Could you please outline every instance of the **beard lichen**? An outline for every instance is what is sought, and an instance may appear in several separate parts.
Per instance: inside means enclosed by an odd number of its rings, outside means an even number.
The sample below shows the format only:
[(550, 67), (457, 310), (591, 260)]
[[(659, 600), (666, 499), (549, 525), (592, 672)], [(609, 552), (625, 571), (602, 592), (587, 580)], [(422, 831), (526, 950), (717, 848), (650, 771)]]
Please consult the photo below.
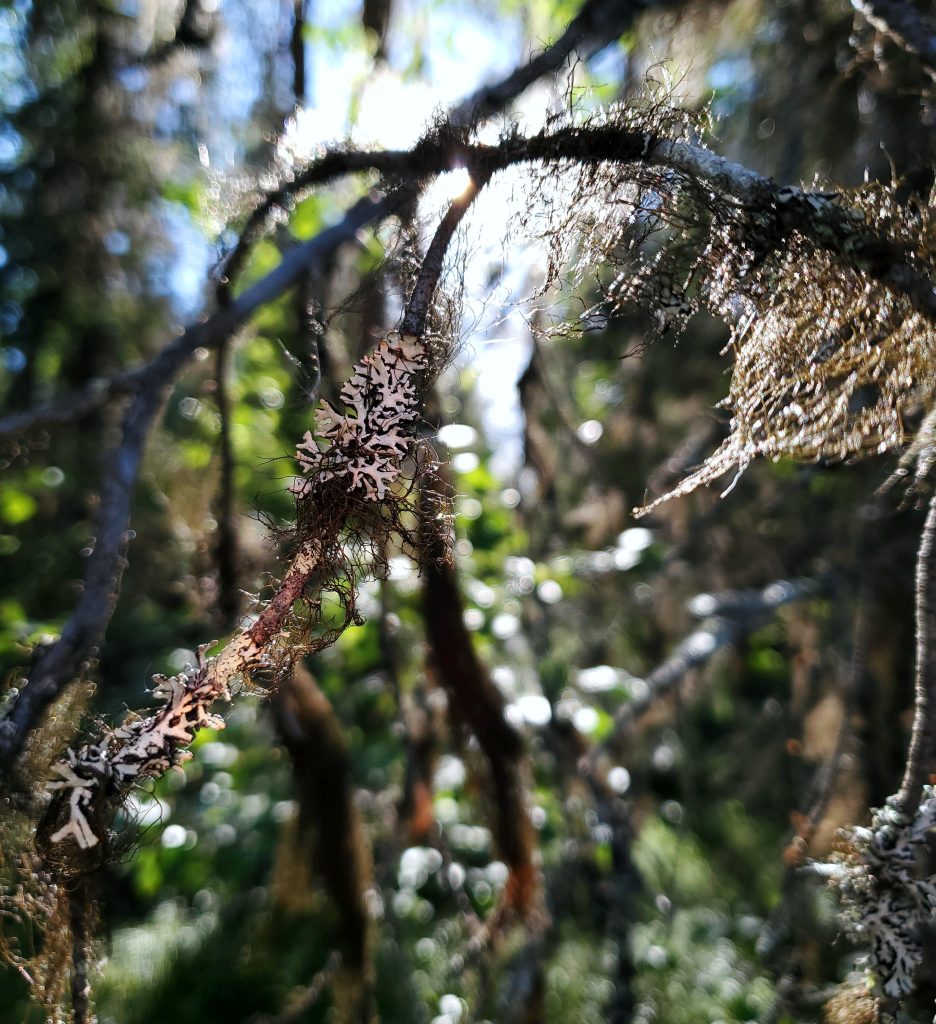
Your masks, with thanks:
[[(738, 476), (755, 458), (836, 461), (899, 449), (907, 442), (906, 416), (931, 403), (936, 361), (936, 336), (932, 322), (915, 309), (910, 298), (882, 281), (879, 276), (816, 244), (815, 240), (794, 232), (784, 245), (713, 244), (703, 261), (706, 271), (703, 294), (709, 310), (733, 324), (728, 350), (734, 358), (729, 394), (722, 404), (731, 414), (729, 437), (700, 467), (669, 492), (638, 511), (642, 515), (673, 497), (684, 495), (734, 470)], [(834, 202), (848, 213), (865, 237), (873, 233), (904, 254), (917, 268), (936, 272), (936, 249), (931, 247), (934, 227), (931, 210), (921, 204), (897, 204), (892, 188), (876, 185), (834, 195)]]

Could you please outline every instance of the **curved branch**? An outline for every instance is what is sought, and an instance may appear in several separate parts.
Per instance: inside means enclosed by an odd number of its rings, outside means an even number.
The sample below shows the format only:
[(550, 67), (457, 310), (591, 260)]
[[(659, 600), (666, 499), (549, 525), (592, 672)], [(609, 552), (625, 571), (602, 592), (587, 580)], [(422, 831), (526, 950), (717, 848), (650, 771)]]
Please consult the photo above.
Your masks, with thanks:
[(923, 786), (933, 768), (936, 755), (936, 494), (931, 499), (920, 542), (916, 572), (915, 596), (916, 604), (916, 651), (914, 713), (912, 731), (903, 780), (900, 789), (892, 801), (895, 807), (911, 818), (916, 812)]
[(586, 0), (579, 12), (556, 42), (531, 58), (528, 62), (496, 84), (482, 87), (451, 110), (448, 121), (457, 126), (469, 125), (503, 110), (510, 102), (538, 79), (560, 69), (574, 51), (586, 59), (623, 34), (630, 28), (636, 17), (648, 8), (670, 6), (667, 0)]
[[(586, 57), (624, 32), (642, 10), (655, 4), (650, 0), (628, 0), (624, 4), (605, 0), (587, 0), (582, 9), (559, 40), (494, 85), (484, 87), (452, 109), (448, 122), (460, 128), (497, 114), (539, 78), (559, 69), (577, 47)], [(452, 150), (451, 138), (433, 154), (430, 144), (408, 151), (376, 151), (362, 152), (331, 150), (290, 181), (267, 193), (250, 215), (235, 248), (227, 259), (219, 293), (230, 289), (230, 282), (239, 274), (259, 229), (274, 208), (286, 206), (295, 194), (307, 188), (361, 171), (374, 170), (388, 177), (412, 176), (424, 160), (423, 174), (437, 173), (454, 165), (458, 154)], [(19, 436), (39, 426), (61, 424), (79, 418), (113, 398), (141, 387), (152, 363), (93, 382), (87, 388), (34, 409), (0, 418), (0, 439)], [(187, 358), (198, 346), (215, 347), (226, 334), (212, 343), (199, 341), (185, 349)], [(374, 209), (373, 217), (386, 216), (392, 211)], [(221, 315), (216, 313), (206, 323), (213, 324)]]
[[(476, 181), (483, 181), (496, 172), (524, 162), (632, 163), (667, 168), (704, 183), (737, 202), (747, 211), (771, 216), (780, 234), (800, 233), (817, 246), (907, 297), (917, 311), (936, 323), (936, 284), (908, 250), (863, 227), (863, 215), (839, 203), (834, 196), (777, 186), (773, 181), (698, 144), (671, 140), (641, 131), (628, 131), (612, 125), (588, 128), (572, 127), (527, 138), (515, 137), (495, 146), (466, 143), (453, 133), (432, 136), (409, 152), (361, 153), (353, 164), (420, 180), (458, 165), (468, 167)], [(275, 297), (292, 284), (308, 260), (308, 247), (317, 247), (333, 228), (293, 250), (277, 269), (199, 326), (204, 336), (191, 338), (192, 327), (150, 364), (91, 385), (83, 391), (40, 408), (0, 419), (0, 438), (46, 423), (59, 423), (87, 412), (115, 395), (149, 385), (164, 360), (178, 367), (198, 346), (214, 347), (259, 306)], [(385, 216), (399, 208), (411, 194), (407, 186), (382, 201), (362, 199), (347, 216), (370, 203), (371, 217)], [(335, 154), (340, 163), (354, 154)], [(368, 217), (360, 217), (359, 227), (368, 222)]]
[[(449, 111), (445, 123), (456, 129), (466, 129), (506, 109), (509, 104), (539, 79), (560, 69), (574, 51), (586, 59), (624, 33), (642, 11), (649, 7), (667, 5), (665, 0), (586, 0), (578, 14), (555, 43), (536, 54), (498, 82), (480, 88)], [(433, 140), (429, 139), (414, 150), (361, 153), (333, 150), (288, 181), (267, 192), (256, 208), (251, 212), (235, 248), (225, 264), (225, 277), (230, 280), (237, 276), (253, 243), (274, 208), (286, 208), (294, 197), (313, 186), (344, 175), (366, 170), (375, 170), (386, 176), (406, 175), (419, 178), (419, 158), (415, 154), (432, 148)], [(441, 143), (447, 167), (457, 166), (456, 154), (450, 153), (450, 139)], [(436, 161), (422, 173), (436, 173), (443, 168)]]

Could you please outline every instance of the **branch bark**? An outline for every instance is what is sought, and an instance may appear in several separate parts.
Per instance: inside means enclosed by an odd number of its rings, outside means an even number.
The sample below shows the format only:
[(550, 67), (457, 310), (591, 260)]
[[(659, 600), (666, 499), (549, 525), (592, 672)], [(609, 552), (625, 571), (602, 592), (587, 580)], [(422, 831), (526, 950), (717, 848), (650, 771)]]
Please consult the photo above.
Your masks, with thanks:
[(306, 668), (298, 663), (275, 697), (273, 706), (279, 733), (292, 759), (300, 806), (300, 841), (310, 852), (312, 867), (322, 877), (337, 913), (337, 938), (342, 962), (332, 983), (343, 990), (335, 1004), (350, 1012), (338, 1016), (349, 1023), (371, 1019), (371, 968), (369, 963), (370, 925), (364, 899), (372, 874), (361, 824), (354, 806), (349, 777), (349, 756), (341, 728), (330, 703)]
[(936, 494), (931, 499), (921, 538), (917, 562), (915, 590), (916, 612), (916, 647), (914, 713), (912, 731), (903, 780), (900, 788), (893, 800), (893, 805), (911, 819), (918, 807), (922, 789), (934, 767), (936, 760)]
[(495, 836), (499, 850), (510, 871), (504, 904), (522, 914), (532, 909), (537, 886), (532, 856), (533, 836), (525, 804), (522, 774), (523, 742), (504, 717), (504, 701), (479, 657), (463, 619), (464, 608), (454, 567), (447, 561), (444, 540), (437, 536), (424, 538), (421, 567), (423, 614), (435, 677), (448, 696), (455, 720), (465, 725), (477, 739), (489, 767), (496, 815)]

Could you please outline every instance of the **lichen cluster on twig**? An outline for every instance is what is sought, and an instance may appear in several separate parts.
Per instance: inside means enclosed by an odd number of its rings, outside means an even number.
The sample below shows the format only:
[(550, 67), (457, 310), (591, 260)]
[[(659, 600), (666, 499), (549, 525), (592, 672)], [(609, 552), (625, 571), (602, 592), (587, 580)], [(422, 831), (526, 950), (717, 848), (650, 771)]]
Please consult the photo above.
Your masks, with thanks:
[[(427, 368), (426, 348), (417, 336), (392, 333), (358, 364), (342, 392), (344, 412), (323, 400), (315, 416), (322, 447), (310, 431), (296, 449), (301, 473), (293, 487), (299, 506), (299, 549), (273, 598), (251, 625), (238, 634), (216, 658), (199, 657), (199, 665), (170, 678), (159, 677), (153, 693), (164, 702), (157, 712), (145, 718), (134, 715), (103, 739), (66, 752), (53, 766), (48, 788), (57, 798), (45, 818), (49, 845), (72, 842), (82, 851), (98, 846), (107, 830), (106, 815), (101, 822), (101, 804), (118, 799), (142, 779), (158, 777), (191, 756), (186, 750), (200, 728), (223, 728), (223, 720), (210, 710), (217, 701), (230, 699), (230, 686), (263, 666), (278, 672), (316, 646), (307, 627), (301, 640), (289, 632), (295, 602), (303, 598), (314, 603), (317, 590), (348, 572), (344, 549), (366, 541), (370, 531), (392, 528), (400, 521), (391, 506), (408, 506), (407, 488), (394, 494), (417, 442), (412, 429), (419, 416), (422, 378)], [(348, 508), (356, 509), (355, 523), (348, 523)], [(376, 509), (367, 517), (367, 504)]]
[(846, 927), (852, 937), (868, 948), (867, 963), (882, 995), (892, 1000), (899, 1000), (914, 990), (914, 972), (923, 959), (924, 947), (920, 929), (936, 916), (936, 877), (932, 870), (931, 837), (936, 826), (936, 789), (926, 785), (923, 799), (912, 818), (889, 806), (877, 810), (869, 827), (851, 831), (851, 850), (836, 881), (844, 909)]

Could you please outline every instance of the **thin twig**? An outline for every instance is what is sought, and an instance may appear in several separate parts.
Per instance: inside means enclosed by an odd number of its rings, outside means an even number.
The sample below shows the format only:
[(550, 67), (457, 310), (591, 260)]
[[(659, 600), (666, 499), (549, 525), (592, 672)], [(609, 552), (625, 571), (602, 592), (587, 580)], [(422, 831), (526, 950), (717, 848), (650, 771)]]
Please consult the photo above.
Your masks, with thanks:
[(620, 742), (637, 721), (657, 702), (682, 681), (690, 670), (710, 660), (716, 653), (736, 643), (763, 625), (784, 605), (815, 596), (821, 588), (815, 581), (807, 578), (799, 581), (777, 581), (760, 591), (730, 591), (719, 594), (699, 594), (690, 604), (690, 610), (705, 618), (700, 628), (681, 642), (673, 654), (644, 678), (645, 690), (641, 696), (621, 706), (616, 714), (613, 731), (602, 743), (595, 746), (589, 756), (592, 765), (605, 753), (608, 747)]
[(423, 261), (412, 290), (407, 310), (400, 328), (403, 335), (421, 336), (424, 332), (433, 297), (437, 287), (451, 239), (472, 203), (488, 180), (490, 175), (481, 173), (472, 177), (463, 194), (453, 201), (437, 228)]
[(231, 436), (231, 405), (228, 380), (228, 367), (231, 351), (231, 339), (226, 339), (217, 350), (215, 371), (216, 385), (216, 403), (220, 425), (218, 441), (220, 460), (220, 477), (216, 502), (218, 527), (215, 550), (218, 574), (218, 604), (224, 629), (231, 629), (236, 625), (241, 605), (238, 568), (239, 564), (239, 547), (236, 521), (235, 498), (235, 460)]
[(913, 726), (904, 775), (899, 791), (893, 799), (894, 806), (907, 815), (912, 817), (918, 806), (922, 788), (932, 770), (936, 753), (936, 494), (931, 499), (921, 537), (918, 555), (915, 587), (916, 615), (916, 653)]

